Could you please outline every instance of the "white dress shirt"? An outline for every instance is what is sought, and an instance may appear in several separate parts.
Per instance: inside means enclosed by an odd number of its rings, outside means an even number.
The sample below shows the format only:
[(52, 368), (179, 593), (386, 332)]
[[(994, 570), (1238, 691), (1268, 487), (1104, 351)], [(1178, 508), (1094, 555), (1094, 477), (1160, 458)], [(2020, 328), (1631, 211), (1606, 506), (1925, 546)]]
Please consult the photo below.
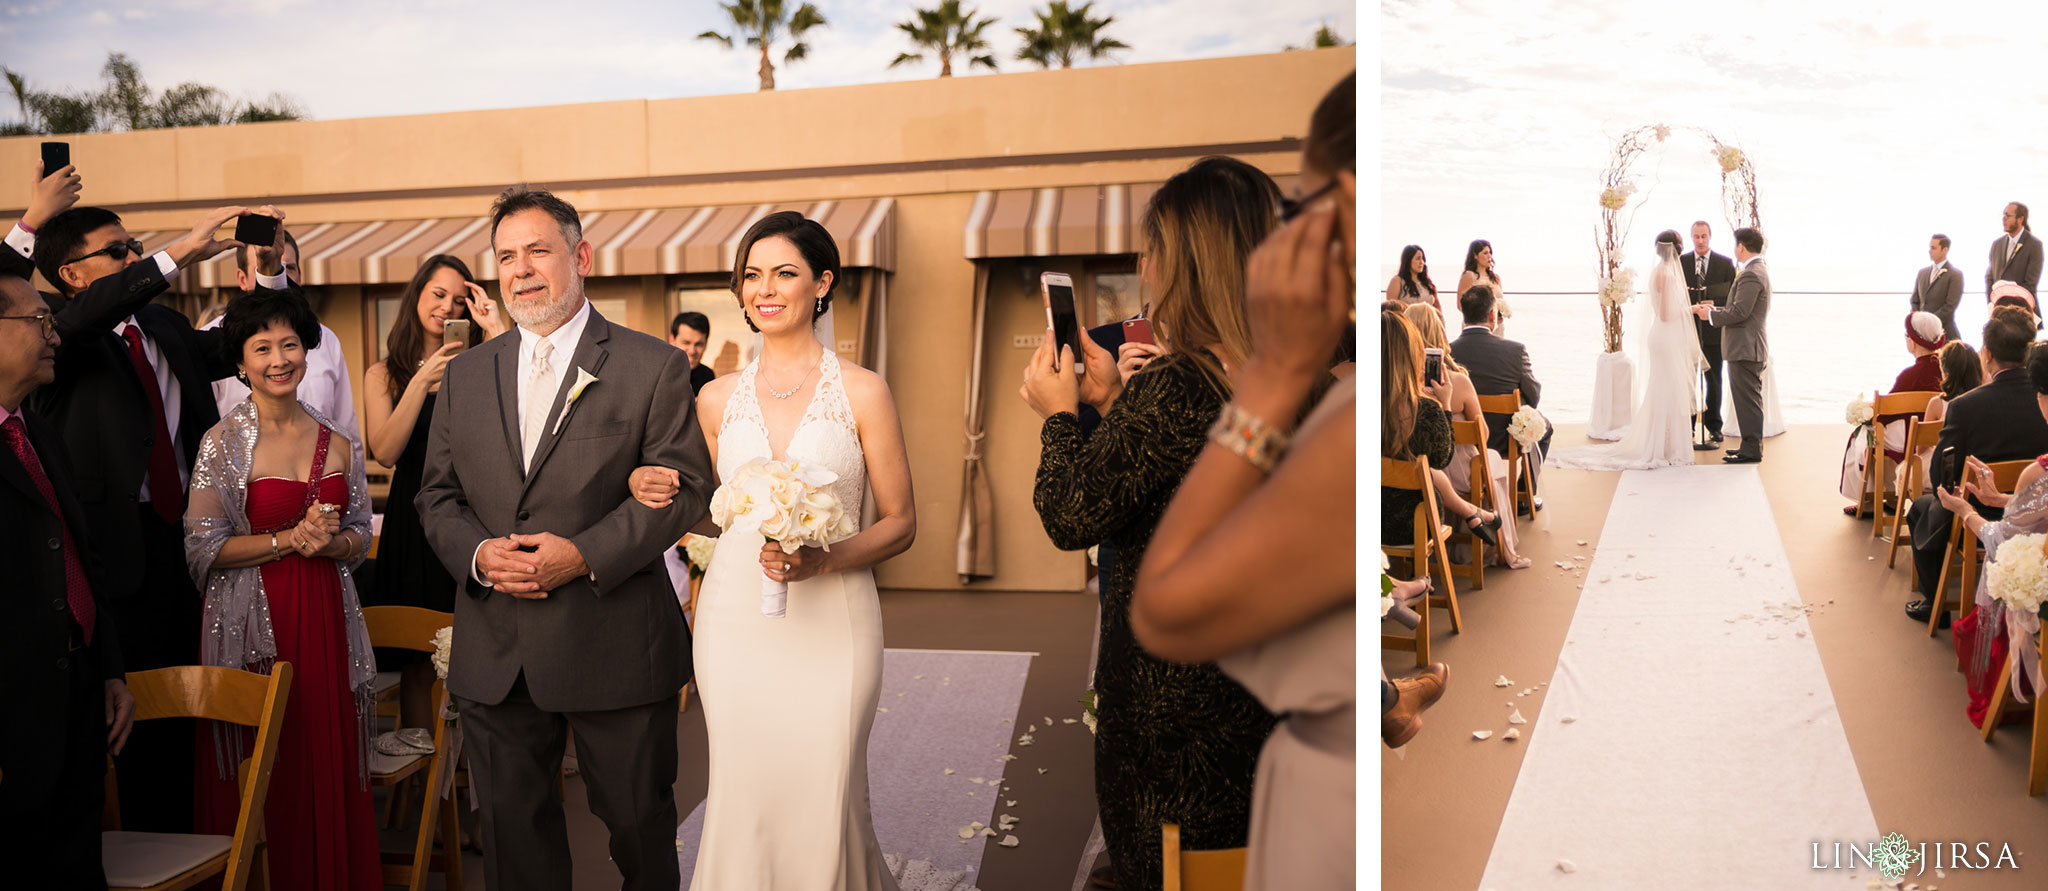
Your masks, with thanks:
[[(574, 368), (574, 354), (590, 317), (591, 308), (587, 298), (574, 315), (564, 324), (549, 335), (542, 336), (522, 326), (517, 329), (519, 341), (515, 379), (519, 391), (516, 398), (515, 417), (524, 418), (529, 400), (538, 398), (551, 401), (556, 393), (534, 394), (527, 392), (526, 383), (538, 340), (546, 339), (554, 346), (548, 362), (558, 387), (573, 380), (570, 373)], [(480, 542), (472, 556), (472, 577), (477, 583), (488, 587), (492, 584), (484, 578), (476, 563), (476, 558), (485, 542)], [(594, 569), (590, 575), (594, 582)]]

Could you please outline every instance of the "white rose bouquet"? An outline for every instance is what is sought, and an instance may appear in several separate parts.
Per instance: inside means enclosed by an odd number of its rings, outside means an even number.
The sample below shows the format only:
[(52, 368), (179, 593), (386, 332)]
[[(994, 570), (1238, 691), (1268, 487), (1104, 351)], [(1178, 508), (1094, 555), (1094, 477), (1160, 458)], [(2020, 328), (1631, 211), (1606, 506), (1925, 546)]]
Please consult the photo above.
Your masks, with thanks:
[(1847, 422), (1853, 425), (1870, 424), (1874, 418), (1874, 399), (1866, 398), (1865, 394), (1859, 393), (1851, 399), (1847, 407), (1845, 417)]
[(437, 631), (434, 638), (435, 650), (431, 656), (431, 660), (439, 679), (446, 681), (449, 670), (452, 645), (452, 626), (446, 626)]
[(1526, 449), (1534, 448), (1541, 440), (1548, 429), (1547, 422), (1534, 406), (1525, 405), (1512, 415), (1507, 429), (1510, 435)]
[(1716, 153), (1719, 164), (1724, 173), (1732, 172), (1742, 166), (1745, 160), (1744, 152), (1732, 146), (1721, 146)]
[(1603, 306), (1617, 307), (1630, 301), (1634, 295), (1632, 270), (1620, 269), (1601, 283), (1600, 299)]
[[(709, 505), (713, 521), (725, 532), (756, 532), (791, 554), (808, 545), (829, 549), (831, 539), (847, 537), (857, 531), (857, 523), (828, 487), (838, 479), (836, 473), (817, 465), (797, 461), (783, 462), (757, 458), (741, 467), (714, 492)], [(761, 590), (763, 616), (785, 618), (788, 584), (763, 575)]]
[(691, 578), (701, 578), (707, 572), (717, 544), (717, 538), (688, 534), (684, 538), (684, 547), (689, 563), (688, 570)]
[(2036, 533), (2019, 535), (2006, 540), (1998, 549), (1997, 557), (1986, 566), (1986, 579), (1993, 596), (2004, 602), (2007, 608), (2029, 615), (2038, 613), (2048, 601), (2048, 554), (2044, 554), (2044, 542), (2048, 542), (2048, 535)]

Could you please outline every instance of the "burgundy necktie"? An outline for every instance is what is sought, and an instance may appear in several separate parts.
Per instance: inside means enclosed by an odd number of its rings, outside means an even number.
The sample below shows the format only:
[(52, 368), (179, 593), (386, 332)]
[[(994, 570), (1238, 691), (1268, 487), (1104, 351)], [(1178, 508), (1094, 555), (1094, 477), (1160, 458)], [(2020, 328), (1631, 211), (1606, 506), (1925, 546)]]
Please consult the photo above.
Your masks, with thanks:
[(175, 526), (181, 525), (185, 506), (185, 493), (173, 450), (164, 403), (157, 376), (144, 351), (138, 326), (131, 324), (121, 330), (138, 378), (150, 401), (154, 422), (147, 483), (153, 509), (165, 523)]
[(92, 640), (96, 616), (96, 611), (86, 574), (61, 507), (40, 462), (29, 446), (21, 417), (17, 414), (0, 423), (0, 438), (6, 439), (10, 448), (52, 511), (59, 518), (65, 569), (66, 596), (73, 617), (82, 630), (85, 642), (89, 644)]

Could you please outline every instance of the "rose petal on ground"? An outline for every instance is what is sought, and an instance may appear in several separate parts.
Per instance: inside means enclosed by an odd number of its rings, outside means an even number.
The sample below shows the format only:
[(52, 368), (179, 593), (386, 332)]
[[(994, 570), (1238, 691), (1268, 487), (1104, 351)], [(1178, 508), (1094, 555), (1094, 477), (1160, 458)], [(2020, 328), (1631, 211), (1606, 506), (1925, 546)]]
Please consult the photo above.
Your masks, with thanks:
[(953, 775), (957, 772), (951, 768), (947, 768), (942, 772), (946, 775)]
[(1494, 683), (1494, 686), (1499, 687), (1506, 687), (1510, 686), (1512, 682), (1501, 675)]
[(1560, 859), (1557, 864), (1557, 868), (1561, 871), (1567, 873), (1574, 873), (1576, 870), (1576, 865), (1573, 861), (1566, 859)]
[(1511, 741), (1519, 739), (1521, 731), (1517, 728), (1509, 728), (1504, 735), (1504, 740)]
[(1568, 715), (1561, 718), (1561, 723), (1569, 724), (1577, 721), (1576, 716)]
[(1526, 719), (1520, 714), (1518, 709), (1508, 718), (1508, 723), (1518, 725), (1527, 723)]
[(1472, 732), (1475, 740), (1485, 740), (1491, 737), (1494, 733), (1490, 730), (1480, 730)]
[(1004, 847), (1009, 847), (1013, 848), (1019, 846), (1020, 842), (1018, 838), (1014, 835), (1006, 835), (998, 844)]

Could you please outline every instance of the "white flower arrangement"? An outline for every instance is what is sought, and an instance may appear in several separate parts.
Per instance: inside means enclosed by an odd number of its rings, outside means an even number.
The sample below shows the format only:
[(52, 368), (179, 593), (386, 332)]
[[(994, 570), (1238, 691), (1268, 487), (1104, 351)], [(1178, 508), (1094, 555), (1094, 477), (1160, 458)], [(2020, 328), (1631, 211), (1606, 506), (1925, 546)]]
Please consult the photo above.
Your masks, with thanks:
[(692, 575), (700, 577), (707, 572), (717, 544), (717, 539), (712, 537), (689, 534), (684, 537), (684, 548), (690, 564), (689, 568)]
[(1601, 283), (1600, 300), (1603, 306), (1617, 307), (1632, 300), (1634, 294), (1633, 285), (1633, 271), (1628, 269), (1620, 269)]
[(2044, 554), (2044, 542), (2048, 542), (2048, 535), (2034, 533), (2016, 536), (2007, 540), (1999, 547), (1996, 558), (1986, 566), (1986, 579), (1993, 596), (2004, 602), (2007, 608), (2029, 615), (2038, 613), (2048, 598), (2048, 554)]
[(1600, 197), (1600, 202), (1603, 207), (1612, 210), (1621, 210), (1635, 191), (1634, 185), (1626, 180), (1616, 185), (1604, 189)]
[[(757, 458), (742, 466), (714, 492), (709, 506), (713, 521), (726, 532), (756, 532), (791, 554), (808, 545), (830, 549), (830, 540), (847, 537), (857, 531), (857, 519), (848, 512), (829, 488), (838, 478), (837, 474), (821, 466), (798, 461), (783, 462)], [(785, 618), (788, 584), (764, 575), (761, 586), (763, 616)]]
[(1847, 405), (1845, 417), (1848, 424), (1860, 426), (1871, 423), (1874, 418), (1874, 399), (1866, 398), (1864, 394), (1858, 393)]
[(1395, 600), (1392, 594), (1394, 583), (1390, 574), (1390, 562), (1383, 551), (1381, 560), (1382, 564), (1380, 610), (1380, 616), (1383, 621), (1395, 605)]
[(1723, 173), (1730, 173), (1741, 167), (1745, 161), (1745, 157), (1742, 151), (1734, 147), (1725, 145), (1716, 150), (1716, 156)]
[(1671, 128), (1663, 124), (1658, 124), (1653, 127), (1654, 136), (1658, 142), (1663, 142), (1667, 140), (1671, 132)]
[(1091, 686), (1079, 700), (1083, 707), (1083, 711), (1080, 720), (1088, 729), (1093, 736), (1097, 733), (1097, 693)]
[(1510, 435), (1526, 449), (1536, 447), (1548, 429), (1547, 422), (1534, 406), (1524, 405), (1513, 414), (1507, 428)]
[(447, 626), (438, 630), (434, 637), (435, 650), (430, 657), (438, 678), (445, 681), (449, 671), (452, 645), (452, 626)]

